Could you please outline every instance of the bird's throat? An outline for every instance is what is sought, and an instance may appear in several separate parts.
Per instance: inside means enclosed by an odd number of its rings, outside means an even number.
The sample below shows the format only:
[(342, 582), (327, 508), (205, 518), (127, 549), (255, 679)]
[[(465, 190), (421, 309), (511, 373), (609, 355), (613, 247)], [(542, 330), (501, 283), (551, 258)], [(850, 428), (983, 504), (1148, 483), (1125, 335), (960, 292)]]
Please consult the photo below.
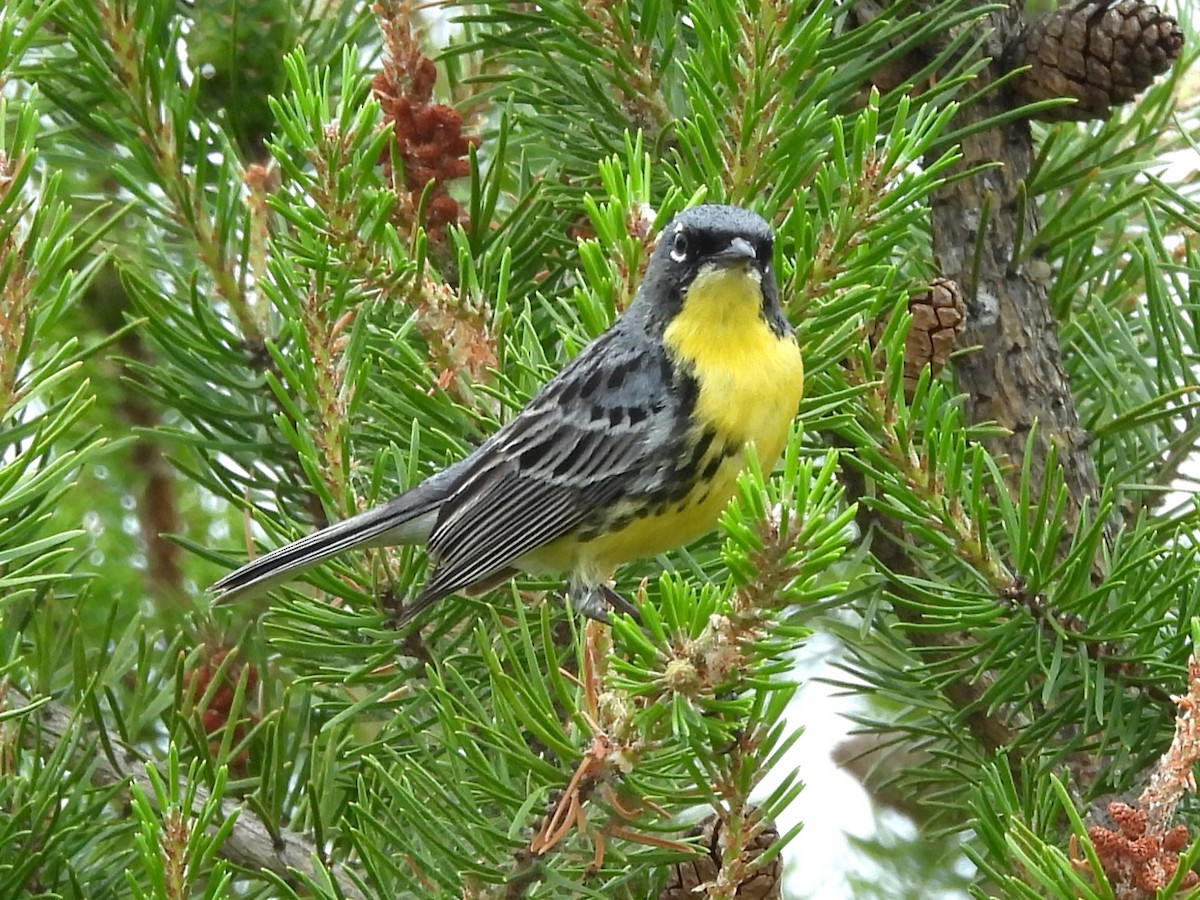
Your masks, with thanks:
[(709, 339), (721, 340), (749, 335), (750, 326), (763, 315), (763, 297), (761, 287), (761, 274), (752, 267), (733, 266), (721, 268), (706, 268), (698, 274), (684, 295), (682, 307), (667, 329), (665, 338), (671, 346), (673, 333), (676, 341), (686, 343)]
[(695, 413), (696, 425), (715, 428), (723, 440), (756, 441), (763, 465), (770, 466), (782, 447), (790, 421), (796, 414), (802, 392), (803, 370), (797, 341), (790, 331), (780, 334), (773, 330), (764, 313), (760, 280), (753, 269), (730, 267), (699, 274), (685, 295), (682, 308), (665, 330), (663, 341), (676, 363), (689, 368), (700, 386)]

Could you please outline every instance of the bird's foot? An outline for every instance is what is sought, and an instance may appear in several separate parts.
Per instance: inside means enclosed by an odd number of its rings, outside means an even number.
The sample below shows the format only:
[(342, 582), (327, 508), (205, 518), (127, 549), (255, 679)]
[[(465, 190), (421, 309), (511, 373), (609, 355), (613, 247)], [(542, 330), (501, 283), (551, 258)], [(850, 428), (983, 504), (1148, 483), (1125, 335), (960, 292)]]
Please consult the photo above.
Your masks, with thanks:
[(576, 611), (584, 616), (610, 625), (610, 610), (626, 613), (640, 624), (642, 619), (635, 606), (628, 600), (606, 584), (588, 586), (573, 586), (569, 593), (571, 604)]

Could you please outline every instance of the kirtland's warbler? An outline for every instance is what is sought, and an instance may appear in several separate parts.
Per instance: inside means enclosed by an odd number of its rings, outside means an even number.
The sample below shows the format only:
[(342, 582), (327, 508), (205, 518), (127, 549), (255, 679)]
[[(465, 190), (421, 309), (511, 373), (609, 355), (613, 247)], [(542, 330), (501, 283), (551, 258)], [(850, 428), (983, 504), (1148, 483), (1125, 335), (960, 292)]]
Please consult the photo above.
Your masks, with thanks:
[(332, 556), (362, 545), (426, 544), (432, 568), (423, 587), (400, 615), (403, 623), (448, 594), (487, 589), (518, 571), (567, 573), (573, 607), (589, 617), (605, 619), (609, 606), (632, 612), (632, 606), (606, 584), (619, 564), (679, 547), (711, 530), (735, 489), (746, 446), (752, 442), (763, 465), (771, 466), (781, 452), (801, 398), (803, 371), (798, 343), (781, 307), (772, 266), (774, 233), (759, 215), (731, 206), (701, 205), (682, 212), (661, 234), (634, 301), (612, 327), (588, 345), (508, 423), (466, 457), (388, 502), (269, 553), (226, 576), (212, 587), (222, 601), (269, 588)]

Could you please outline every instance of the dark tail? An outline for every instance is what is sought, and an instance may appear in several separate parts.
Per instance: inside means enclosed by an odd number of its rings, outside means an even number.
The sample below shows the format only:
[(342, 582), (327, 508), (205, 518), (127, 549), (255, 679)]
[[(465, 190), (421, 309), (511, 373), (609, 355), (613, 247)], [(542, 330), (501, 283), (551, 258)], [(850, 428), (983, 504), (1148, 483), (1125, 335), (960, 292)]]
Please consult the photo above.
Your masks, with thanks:
[(320, 530), (254, 560), (224, 577), (209, 588), (218, 603), (225, 603), (263, 592), (290, 580), (303, 571), (334, 556), (358, 547), (425, 543), (435, 524), (439, 507), (447, 494), (448, 470), (431, 478), (382, 506), (369, 510)]

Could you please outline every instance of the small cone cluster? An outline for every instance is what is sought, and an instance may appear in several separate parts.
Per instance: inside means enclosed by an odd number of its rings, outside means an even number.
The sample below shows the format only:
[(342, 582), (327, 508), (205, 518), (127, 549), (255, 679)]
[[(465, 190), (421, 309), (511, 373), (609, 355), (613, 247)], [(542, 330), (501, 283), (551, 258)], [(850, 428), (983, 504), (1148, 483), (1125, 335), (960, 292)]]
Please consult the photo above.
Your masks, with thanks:
[[(201, 724), (209, 738), (209, 750), (214, 754), (219, 751), (224, 729), (231, 726), (234, 730), (231, 745), (235, 747), (244, 739), (248, 726), (253, 726), (258, 719), (242, 710), (235, 722), (233, 706), (236, 688), (243, 666), (247, 669), (245, 693), (253, 692), (258, 682), (258, 672), (253, 665), (236, 662), (221, 672), (221, 666), (229, 651), (225, 649), (218, 649), (197, 668), (187, 674), (187, 690), (193, 702), (200, 704), (215, 678), (220, 677), (220, 683), (200, 712)], [(238, 773), (244, 772), (249, 760), (248, 754), (244, 749), (237, 752), (230, 762), (231, 767)]]
[[(1180, 854), (1190, 843), (1189, 831), (1185, 825), (1178, 825), (1160, 835), (1149, 832), (1147, 812), (1120, 802), (1109, 803), (1107, 812), (1116, 829), (1094, 824), (1087, 832), (1111, 886), (1121, 889), (1119, 896), (1138, 896), (1153, 897), (1173, 879), (1178, 869)], [(1185, 891), (1200, 885), (1200, 877), (1194, 872), (1187, 872), (1179, 888)]]
[(431, 238), (436, 241), (444, 239), (444, 227), (461, 219), (460, 204), (447, 192), (446, 183), (470, 175), (469, 151), (480, 143), (479, 138), (464, 136), (462, 115), (450, 106), (431, 102), (438, 72), (435, 63), (423, 54), (411, 25), (412, 12), (405, 3), (380, 3), (374, 6), (384, 34), (387, 51), (382, 69), (372, 81), (373, 92), (381, 105), (386, 123), (394, 130), (395, 142), (384, 154), (383, 162), (385, 177), (392, 180), (397, 161), (402, 168), (404, 186), (410, 194), (408, 206), (414, 206), (425, 197), (422, 222)]

